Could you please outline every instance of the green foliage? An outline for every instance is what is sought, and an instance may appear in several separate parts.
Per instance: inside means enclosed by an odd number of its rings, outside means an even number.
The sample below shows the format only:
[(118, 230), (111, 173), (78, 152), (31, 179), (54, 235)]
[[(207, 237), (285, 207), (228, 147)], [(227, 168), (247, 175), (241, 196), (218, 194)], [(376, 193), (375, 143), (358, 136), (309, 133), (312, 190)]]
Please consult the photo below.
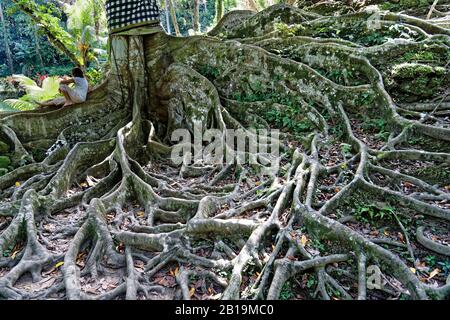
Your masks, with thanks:
[(11, 255), (14, 248), (14, 245), (11, 245), (7, 246), (7, 248), (3, 250), (2, 256), (5, 257), (9, 257)]
[(332, 286), (328, 286), (328, 290), (330, 291), (332, 296), (339, 298), (340, 298), (342, 294), (341, 293), (341, 292), (334, 287)]
[(323, 115), (324, 119), (329, 123), (332, 123), (329, 130), (330, 134), (333, 135), (335, 140), (340, 141), (342, 140), (345, 134), (345, 126), (342, 121), (337, 122), (333, 121), (332, 117), (329, 113), (327, 109), (323, 111)]
[(377, 204), (361, 203), (357, 203), (354, 215), (357, 221), (372, 224), (378, 221), (394, 221), (395, 219), (394, 215), (395, 211), (393, 207), (386, 205), (381, 207)]
[(72, 34), (80, 39), (87, 25), (93, 27), (97, 24), (102, 34), (107, 32), (106, 28), (107, 24), (105, 10), (104, 11), (102, 0), (77, 0), (71, 5), (65, 4), (64, 10), (68, 17), (67, 24), (67, 28)]
[(442, 261), (438, 262), (438, 264), (444, 273), (446, 277), (449, 275), (450, 271), (450, 261), (448, 260), (444, 260), (446, 261)]
[(283, 285), (280, 294), (280, 300), (290, 300), (294, 297), (294, 293), (292, 290), (290, 281), (286, 281)]
[(89, 68), (86, 73), (86, 76), (92, 86), (94, 86), (98, 84), (102, 81), (103, 77), (103, 73), (101, 69), (93, 68)]
[(433, 52), (427, 51), (419, 51), (417, 52), (408, 52), (404, 54), (403, 59), (404, 61), (409, 62), (419, 62), (417, 61), (425, 62), (423, 61), (430, 62), (436, 60), (436, 58)]
[[(43, 33), (43, 29), (37, 24), (31, 21), (30, 17), (20, 10), (18, 6), (12, 1), (3, 1), (2, 4), (6, 26), (6, 35), (9, 41), (9, 47), (12, 53), (14, 71), (29, 74), (28, 71), (38, 66), (42, 68), (40, 57), (44, 65), (63, 63), (64, 57), (59, 56), (57, 51), (47, 40)], [(36, 4), (48, 6), (48, 10), (56, 9), (53, 2), (48, 3), (48, 1), (40, 0), (36, 0)], [(5, 45), (0, 45), (0, 61), (6, 61), (5, 49)], [(11, 74), (8, 68), (2, 68), (2, 63), (0, 63), (0, 76), (6, 76)], [(37, 48), (39, 45), (39, 52)]]
[(312, 288), (316, 285), (317, 285), (317, 281), (314, 276), (310, 276), (308, 279), (306, 284), (307, 288), (311, 289)]
[(424, 258), (425, 262), (429, 267), (433, 267), (435, 266), (437, 261), (436, 256), (432, 255), (429, 255)]
[(341, 143), (343, 144), (340, 144), (342, 154), (347, 157), (352, 155), (352, 147), (351, 145), (346, 143)]
[[(34, 74), (55, 74), (50, 70), (52, 65), (62, 66), (70, 63), (88, 66), (93, 61), (97, 61), (97, 52), (105, 52), (107, 40), (106, 21), (103, 0), (77, 0), (72, 5), (64, 4), (64, 12), (60, 6), (55, 6), (54, 2), (39, 0), (13, 0), (14, 6), (8, 8), (8, 24), (17, 26), (10, 33), (15, 70), (21, 69), (21, 73), (30, 76)], [(10, 71), (0, 65), (0, 74), (6, 75)], [(99, 36), (95, 37), (95, 30), (99, 31)], [(0, 58), (4, 55), (0, 47)]]
[[(107, 31), (106, 24), (107, 26), (105, 10), (104, 11), (100, 0), (77, 0), (73, 5), (65, 5), (64, 10), (68, 17), (67, 23), (67, 27), (72, 36), (76, 39), (76, 45), (78, 49), (78, 53), (83, 64), (88, 65), (90, 60), (91, 61), (97, 60), (94, 53), (94, 47), (105, 49), (106, 47), (106, 40), (101, 39), (100, 35), (106, 35)], [(98, 39), (96, 36), (96, 32), (98, 32)]]
[[(188, 35), (190, 29), (193, 30), (193, 14), (194, 2), (189, 0), (177, 0), (175, 4), (176, 9), (177, 21), (180, 31), (182, 35)], [(200, 1), (199, 12), (199, 21), (201, 32), (205, 32), (212, 27), (215, 22), (214, 22), (216, 6), (216, 1), (207, 1), (203, 3)], [(236, 7), (238, 1), (234, 0), (224, 0), (223, 4), (224, 12), (225, 13)], [(162, 12), (160, 16), (162, 26), (166, 28), (167, 24), (165, 12), (166, 9), (164, 1), (160, 1), (160, 8)], [(172, 21), (170, 19), (171, 30), (173, 34), (174, 32)]]
[(395, 24), (390, 26), (383, 26), (379, 29), (374, 30), (369, 28), (366, 19), (344, 19), (341, 21), (337, 21), (332, 24), (326, 23), (317, 26), (311, 36), (325, 38), (338, 38), (350, 41), (368, 47), (382, 44), (393, 38), (401, 38), (413, 40), (422, 40), (423, 36), (412, 30), (404, 26)]
[(413, 174), (414, 175), (422, 178), (432, 183), (442, 183), (442, 181), (450, 181), (450, 171), (448, 166), (444, 167), (436, 166), (429, 166), (425, 167), (421, 167), (416, 170)]
[(305, 107), (298, 98), (280, 94), (277, 90), (264, 88), (261, 83), (251, 83), (251, 93), (243, 94), (240, 92), (236, 92), (233, 96), (234, 100), (246, 102), (269, 101), (282, 105), (282, 108), (273, 108), (262, 114), (262, 116), (265, 120), (279, 128), (290, 132), (298, 137), (304, 136), (305, 133), (313, 130), (317, 126), (306, 116)]
[(357, 42), (365, 46), (371, 46), (380, 45), (386, 42), (389, 38), (386, 34), (379, 32), (373, 31), (375, 32), (370, 32), (360, 37)]
[(33, 150), (31, 152), (34, 160), (38, 161), (38, 162), (42, 161), (46, 158), (47, 154), (46, 155), (47, 149), (39, 148), (33, 148)]
[(357, 80), (353, 72), (348, 70), (349, 69), (343, 68), (345, 69), (337, 69), (328, 71), (322, 69), (318, 69), (318, 72), (325, 77), (336, 83), (344, 85), (358, 85), (363, 84)]
[(374, 102), (375, 98), (373, 94), (369, 92), (363, 92), (358, 95), (359, 96), (355, 99), (355, 103), (360, 106), (368, 106), (372, 104)]
[(383, 10), (387, 10), (395, 12), (400, 11), (407, 9), (412, 9), (416, 8), (429, 7), (433, 2), (433, 0), (402, 0), (398, 1), (386, 1), (380, 4), (380, 8)]
[(313, 247), (317, 250), (322, 253), (325, 251), (325, 245), (318, 239), (317, 238), (313, 238), (312, 240), (311, 238), (311, 243), (312, 247)]
[[(73, 37), (61, 26), (60, 22), (61, 18), (59, 9), (55, 7), (53, 3), (41, 4), (32, 0), (13, 0), (23, 11), (28, 13), (35, 21), (39, 21), (40, 26), (47, 34), (51, 34), (53, 38), (63, 46), (70, 52), (75, 55), (77, 55), (78, 51)], [(61, 45), (57, 47), (61, 50)], [(79, 60), (80, 64), (83, 61)]]
[(302, 136), (306, 132), (310, 132), (315, 126), (305, 115), (304, 110), (300, 106), (294, 105), (286, 105), (282, 110), (276, 109), (269, 110), (266, 115), (267, 120), (275, 124), (278, 128), (282, 128), (287, 130), (297, 136)]
[(213, 67), (209, 65), (202, 65), (198, 68), (198, 72), (210, 80), (214, 80), (218, 78), (220, 74), (220, 72), (218, 68)]
[(45, 67), (45, 69), (41, 71), (40, 70), (36, 70), (39, 71), (38, 75), (41, 74), (46, 74), (49, 76), (61, 76), (65, 75), (67, 76), (71, 75), (71, 73), (73, 66), (71, 65), (54, 65), (56, 66)]
[(305, 27), (299, 24), (292, 25), (288, 25), (284, 23), (275, 23), (275, 25), (274, 26), (276, 31), (278, 31), (281, 37), (289, 37), (298, 35), (300, 31), (305, 30)]
[(423, 64), (413, 63), (404, 63), (394, 66), (392, 71), (392, 75), (399, 78), (403, 79), (410, 78), (421, 77), (431, 75), (445, 75), (445, 68), (441, 67), (434, 67)]
[(444, 90), (445, 85), (448, 81), (448, 75), (446, 72), (445, 68), (438, 66), (431, 66), (426, 64), (416, 63), (401, 63), (393, 67), (390, 75), (386, 83), (392, 92), (396, 95), (406, 95), (406, 98), (412, 101), (416, 101), (418, 99), (427, 98), (431, 97), (441, 90)]
[(338, 140), (342, 139), (344, 137), (345, 131), (345, 126), (341, 123), (336, 123), (331, 127), (330, 128), (330, 133)]
[(19, 82), (21, 87), (26, 91), (25, 95), (18, 99), (8, 99), (4, 101), (5, 104), (14, 109), (19, 110), (30, 110), (35, 108), (38, 102), (46, 101), (54, 98), (59, 95), (59, 81), (58, 77), (48, 77), (43, 80), (41, 86), (38, 86), (35, 81), (23, 75), (13, 75), (13, 79), (18, 82)]
[(7, 169), (11, 163), (11, 161), (9, 157), (7, 156), (0, 156), (0, 168)]
[(448, 141), (444, 141), (436, 139), (422, 135), (412, 132), (409, 136), (407, 141), (407, 145), (410, 145), (415, 147), (416, 148), (424, 149), (429, 151), (450, 153), (450, 144)]
[(384, 141), (387, 141), (389, 136), (389, 132), (387, 130), (387, 123), (386, 119), (382, 118), (376, 118), (374, 119), (368, 119), (363, 122), (362, 127), (365, 130), (372, 133), (376, 133), (375, 136), (376, 137)]
[(440, 268), (444, 273), (446, 277), (449, 274), (450, 270), (450, 260), (438, 261), (438, 258), (434, 255), (428, 255), (423, 259), (428, 267), (431, 268), (435, 268), (437, 267)]
[(0, 155), (1, 155), (5, 154), (9, 152), (9, 145), (2, 141), (0, 141)]
[(6, 104), (4, 102), (0, 101), (0, 112), (4, 112), (17, 111)]

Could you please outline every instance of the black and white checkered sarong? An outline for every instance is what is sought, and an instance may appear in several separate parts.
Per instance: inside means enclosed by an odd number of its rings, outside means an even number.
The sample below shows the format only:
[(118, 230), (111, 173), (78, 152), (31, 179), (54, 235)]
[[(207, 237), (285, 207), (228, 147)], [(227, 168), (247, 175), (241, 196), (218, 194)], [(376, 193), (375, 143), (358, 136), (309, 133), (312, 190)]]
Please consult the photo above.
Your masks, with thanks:
[(136, 25), (142, 25), (147, 23), (159, 21), (159, 9), (156, 0), (106, 0), (106, 10), (108, 25), (110, 32), (120, 31)]

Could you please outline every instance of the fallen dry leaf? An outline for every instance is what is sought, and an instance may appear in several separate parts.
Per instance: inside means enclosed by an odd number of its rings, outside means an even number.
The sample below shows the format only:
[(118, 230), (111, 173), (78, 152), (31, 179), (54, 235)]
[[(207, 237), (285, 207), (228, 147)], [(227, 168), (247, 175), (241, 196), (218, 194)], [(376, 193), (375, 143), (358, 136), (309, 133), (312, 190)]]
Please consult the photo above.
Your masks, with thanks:
[(288, 259), (293, 261), (297, 260), (296, 259), (294, 256), (290, 255), (286, 257), (288, 258)]
[(404, 182), (404, 186), (408, 188), (411, 188), (415, 186), (415, 185), (409, 182)]
[(305, 246), (307, 244), (308, 240), (306, 236), (304, 235), (302, 235), (301, 238), (301, 242), (302, 246)]
[(14, 260), (18, 252), (19, 254), (20, 250), (16, 250), (12, 253), (11, 258), (13, 260)]
[(219, 293), (215, 295), (209, 297), (210, 300), (216, 300), (220, 299), (221, 295), (221, 293)]
[(145, 216), (145, 212), (141, 210), (142, 211), (137, 211), (136, 214), (137, 217), (142, 218)]
[(434, 277), (438, 274), (440, 273), (440, 269), (437, 268), (433, 270), (430, 274), (428, 278), (428, 280), (432, 279)]

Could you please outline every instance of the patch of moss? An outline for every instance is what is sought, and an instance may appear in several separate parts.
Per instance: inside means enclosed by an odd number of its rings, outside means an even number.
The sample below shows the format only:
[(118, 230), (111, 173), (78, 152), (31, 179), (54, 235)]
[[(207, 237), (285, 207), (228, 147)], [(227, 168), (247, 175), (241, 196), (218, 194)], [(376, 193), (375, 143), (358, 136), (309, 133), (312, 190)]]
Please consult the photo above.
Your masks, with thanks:
[(431, 61), (436, 60), (435, 54), (433, 52), (429, 51), (418, 51), (416, 52), (408, 52), (404, 54), (403, 59), (405, 62), (424, 61)]
[(441, 67), (435, 67), (423, 64), (413, 63), (404, 63), (399, 65), (394, 66), (392, 71), (392, 75), (397, 78), (403, 79), (410, 78), (420, 77), (432, 75), (436, 75), (440, 76), (445, 74), (445, 68)]
[(402, 63), (393, 67), (391, 72), (390, 79), (388, 79), (388, 85), (394, 93), (397, 89), (399, 94), (406, 94), (415, 97), (428, 98), (434, 95), (446, 84), (447, 78), (445, 68), (416, 63)]
[(288, 25), (284, 23), (276, 23), (275, 26), (275, 30), (279, 32), (280, 37), (285, 38), (298, 35), (301, 31), (305, 30), (305, 27), (301, 25), (297, 24), (292, 25)]

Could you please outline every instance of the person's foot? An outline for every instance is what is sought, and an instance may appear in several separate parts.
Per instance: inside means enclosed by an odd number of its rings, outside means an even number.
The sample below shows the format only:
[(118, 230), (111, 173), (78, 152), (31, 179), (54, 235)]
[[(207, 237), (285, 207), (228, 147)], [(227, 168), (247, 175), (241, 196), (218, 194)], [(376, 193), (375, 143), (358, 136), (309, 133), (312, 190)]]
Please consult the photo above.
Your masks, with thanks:
[(71, 106), (75, 103), (70, 102), (66, 102), (63, 106), (64, 107)]

